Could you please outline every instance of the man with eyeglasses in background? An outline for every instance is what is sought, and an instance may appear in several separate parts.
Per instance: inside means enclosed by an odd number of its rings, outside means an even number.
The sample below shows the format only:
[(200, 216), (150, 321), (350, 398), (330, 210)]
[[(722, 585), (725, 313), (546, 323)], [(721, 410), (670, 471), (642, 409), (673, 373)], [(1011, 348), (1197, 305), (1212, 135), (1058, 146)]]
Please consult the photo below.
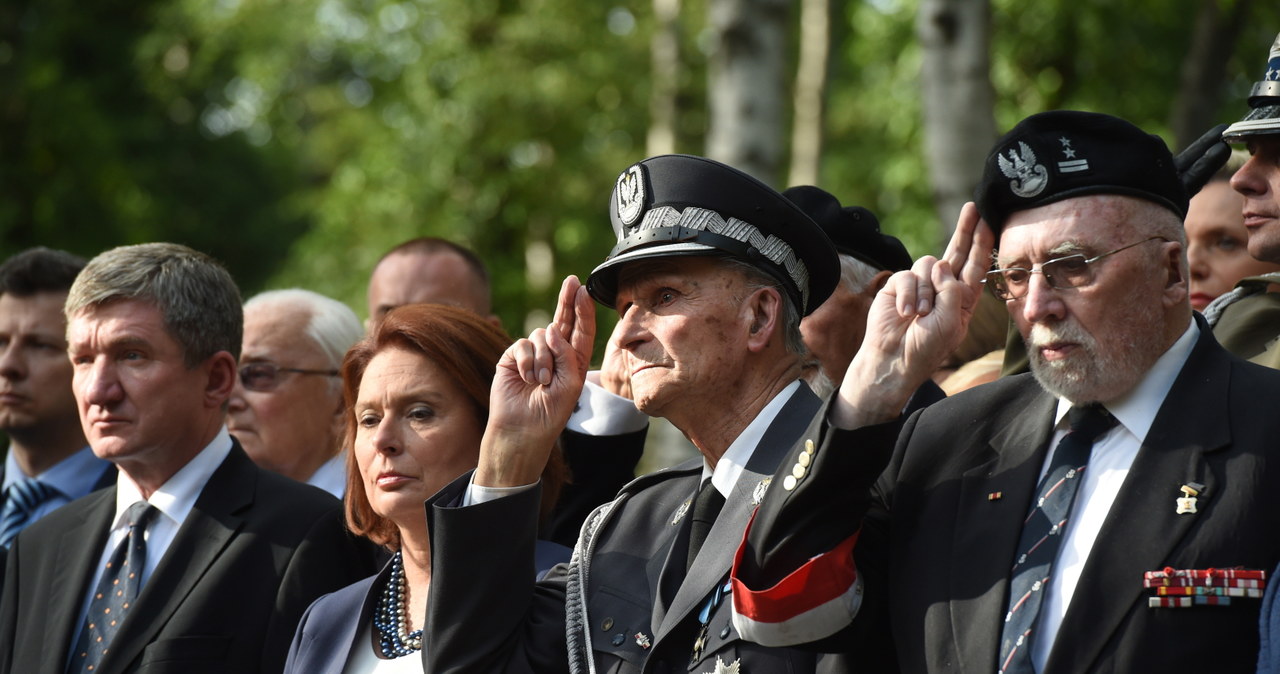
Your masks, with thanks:
[(999, 245), (985, 285), (1007, 304), (1030, 355), (1032, 373), (1005, 378), (950, 397), (902, 422), (897, 412), (945, 351), (947, 315), (970, 312), (980, 272), (961, 272), (961, 292), (935, 266), (896, 275), (873, 306), (866, 339), (827, 415), (822, 446), (794, 448), (764, 499), (735, 568), (735, 623), (745, 636), (773, 646), (831, 638), (821, 645), (863, 655), (871, 671), (941, 672), (1252, 671), (1258, 648), (1257, 618), (1264, 572), (1279, 561), (1280, 455), (1274, 400), (1280, 393), (1280, 373), (1244, 362), (1223, 350), (1189, 306), (1183, 218), (1189, 201), (1166, 145), (1121, 119), (1092, 113), (1057, 111), (1029, 116), (998, 142), (987, 159), (974, 206), (966, 206), (958, 228), (959, 240), (990, 225)]
[(339, 368), (347, 350), (363, 336), (363, 328), (354, 312), (343, 303), (303, 288), (261, 292), (244, 303), (244, 335), (237, 381), (228, 404), (227, 426), (254, 462), (264, 468), (318, 487), (341, 499), (346, 487), (345, 464), (341, 446), (345, 420)]

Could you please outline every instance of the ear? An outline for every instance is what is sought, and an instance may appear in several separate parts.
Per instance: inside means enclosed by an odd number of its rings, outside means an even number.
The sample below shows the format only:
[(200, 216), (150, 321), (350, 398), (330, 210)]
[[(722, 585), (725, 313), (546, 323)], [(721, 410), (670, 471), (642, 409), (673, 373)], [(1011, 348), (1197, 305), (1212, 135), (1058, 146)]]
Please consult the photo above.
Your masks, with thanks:
[(206, 370), (207, 375), (204, 396), (206, 406), (212, 408), (222, 407), (229, 399), (233, 391), (237, 374), (237, 361), (228, 351), (219, 351), (207, 359), (202, 367)]
[(1166, 278), (1162, 300), (1167, 306), (1176, 306), (1186, 303), (1189, 295), (1189, 288), (1187, 266), (1184, 248), (1182, 244), (1176, 241), (1164, 244), (1164, 255), (1162, 259), (1165, 267)]
[(868, 285), (867, 291), (868, 290), (872, 296), (885, 286), (890, 277), (893, 275), (893, 272), (886, 270), (882, 270), (876, 274)]
[(759, 288), (746, 300), (745, 309), (748, 313), (750, 318), (748, 340), (748, 347), (751, 352), (758, 352), (763, 351), (769, 347), (772, 340), (776, 337), (781, 337), (778, 333), (780, 328), (782, 309), (782, 299), (776, 288)]

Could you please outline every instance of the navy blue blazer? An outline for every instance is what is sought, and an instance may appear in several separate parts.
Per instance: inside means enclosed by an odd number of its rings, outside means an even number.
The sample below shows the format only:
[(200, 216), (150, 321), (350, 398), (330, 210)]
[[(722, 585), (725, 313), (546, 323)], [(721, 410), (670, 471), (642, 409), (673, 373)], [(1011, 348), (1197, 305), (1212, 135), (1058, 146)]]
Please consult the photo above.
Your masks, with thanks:
[[(285, 674), (341, 674), (354, 647), (372, 647), (371, 643), (363, 646), (356, 643), (364, 626), (370, 624), (378, 599), (390, 573), (389, 562), (379, 573), (323, 596), (314, 601), (303, 614), (293, 640), (284, 670)], [(536, 542), (536, 578), (541, 578), (556, 564), (569, 561), (571, 551), (563, 545), (540, 540)]]

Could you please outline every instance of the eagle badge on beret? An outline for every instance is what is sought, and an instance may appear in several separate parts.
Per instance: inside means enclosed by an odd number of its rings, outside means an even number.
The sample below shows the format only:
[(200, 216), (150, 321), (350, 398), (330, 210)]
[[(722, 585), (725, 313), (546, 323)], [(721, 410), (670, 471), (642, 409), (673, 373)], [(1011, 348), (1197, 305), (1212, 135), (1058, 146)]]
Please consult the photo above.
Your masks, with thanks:
[(634, 224), (643, 210), (645, 199), (645, 191), (643, 178), (639, 165), (633, 165), (619, 176), (615, 192), (617, 200), (617, 207), (618, 215), (623, 224), (629, 226)]
[(1025, 142), (1020, 141), (1018, 150), (1009, 149), (1008, 158), (1001, 154), (997, 158), (999, 167), (1004, 175), (1010, 179), (1010, 189), (1016, 195), (1023, 198), (1031, 198), (1041, 193), (1048, 184), (1048, 171), (1043, 165), (1038, 163), (1035, 153)]

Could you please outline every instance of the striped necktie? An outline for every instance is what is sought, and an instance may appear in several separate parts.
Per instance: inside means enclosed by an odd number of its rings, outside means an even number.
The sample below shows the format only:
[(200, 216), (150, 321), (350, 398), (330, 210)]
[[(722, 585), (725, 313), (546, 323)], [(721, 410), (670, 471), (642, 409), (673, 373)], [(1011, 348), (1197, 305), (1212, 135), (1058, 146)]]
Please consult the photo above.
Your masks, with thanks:
[(1003, 627), (998, 665), (1000, 674), (1032, 674), (1034, 670), (1031, 660), (1031, 643), (1044, 594), (1050, 582), (1052, 570), (1071, 512), (1074, 499), (1088, 462), (1094, 441), (1117, 423), (1102, 405), (1074, 406), (1068, 413), (1070, 430), (1058, 443), (1048, 469), (1038, 485), (1036, 498), (1024, 523), (1010, 577), (1008, 607)]
[(55, 489), (35, 478), (26, 478), (12, 484), (6, 489), (4, 506), (0, 513), (0, 546), (8, 548), (16, 536), (30, 521), (32, 513), (44, 502), (58, 493)]

